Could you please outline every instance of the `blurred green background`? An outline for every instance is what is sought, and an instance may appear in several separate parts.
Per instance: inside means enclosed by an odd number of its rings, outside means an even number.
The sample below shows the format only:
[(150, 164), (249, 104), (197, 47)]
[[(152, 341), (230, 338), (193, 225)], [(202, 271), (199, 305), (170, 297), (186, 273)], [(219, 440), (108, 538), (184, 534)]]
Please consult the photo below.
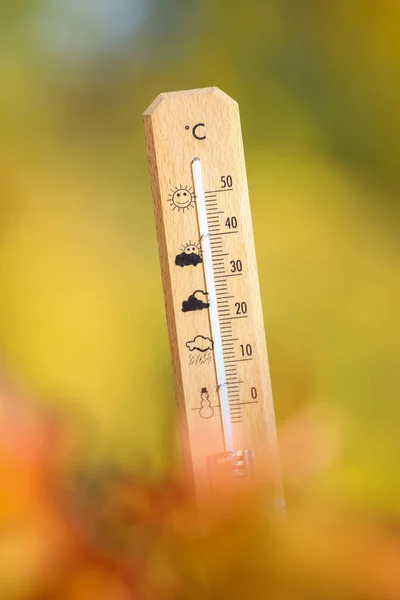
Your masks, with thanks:
[(199, 0), (2, 0), (0, 7), (0, 150), (0, 348), (3, 366), (43, 403), (65, 415), (80, 439), (82, 456), (90, 464), (114, 463), (131, 469), (159, 474), (168, 469), (178, 454), (175, 405), (141, 113), (160, 92), (216, 85), (240, 102), (277, 419), (280, 429), (299, 415), (324, 415), (340, 434), (339, 450), (323, 472), (302, 482), (302, 492), (316, 499), (331, 496), (372, 509), (399, 512), (399, 306), (400, 80), (400, 5), (392, 0), (333, 0), (326, 2), (283, 0)]

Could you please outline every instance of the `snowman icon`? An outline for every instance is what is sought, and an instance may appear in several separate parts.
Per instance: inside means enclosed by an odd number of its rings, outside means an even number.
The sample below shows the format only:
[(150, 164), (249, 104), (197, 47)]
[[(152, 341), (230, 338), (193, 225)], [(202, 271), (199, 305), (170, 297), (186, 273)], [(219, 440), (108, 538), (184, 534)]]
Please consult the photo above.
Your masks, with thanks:
[(200, 398), (201, 396), (200, 412), (200, 414), (199, 412), (201, 418), (207, 419), (211, 418), (214, 414), (214, 409), (211, 404), (209, 397), (209, 393), (207, 389), (208, 388), (202, 388)]

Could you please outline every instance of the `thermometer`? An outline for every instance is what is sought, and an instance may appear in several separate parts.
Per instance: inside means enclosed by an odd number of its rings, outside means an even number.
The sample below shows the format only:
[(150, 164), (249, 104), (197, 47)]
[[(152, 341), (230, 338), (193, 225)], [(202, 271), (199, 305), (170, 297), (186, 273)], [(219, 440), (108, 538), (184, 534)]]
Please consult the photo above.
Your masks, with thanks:
[(275, 507), (283, 509), (283, 497), (279, 470), (277, 438), (250, 207), (238, 103), (216, 87), (160, 94), (144, 114), (144, 120), (168, 328), (184, 466), (199, 498), (204, 497), (215, 488), (234, 485), (270, 484)]

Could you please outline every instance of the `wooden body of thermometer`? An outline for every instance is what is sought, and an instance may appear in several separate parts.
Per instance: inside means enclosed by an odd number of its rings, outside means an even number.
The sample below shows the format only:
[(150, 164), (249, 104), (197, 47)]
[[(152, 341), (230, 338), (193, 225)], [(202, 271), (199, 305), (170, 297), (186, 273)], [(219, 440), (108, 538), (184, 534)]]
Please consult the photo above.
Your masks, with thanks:
[(197, 90), (160, 94), (144, 114), (145, 126), (160, 257), (184, 462), (199, 496), (227, 480), (268, 480), (272, 483), (276, 500), (282, 501), (277, 455), (277, 439), (248, 191), (238, 104), (216, 87)]

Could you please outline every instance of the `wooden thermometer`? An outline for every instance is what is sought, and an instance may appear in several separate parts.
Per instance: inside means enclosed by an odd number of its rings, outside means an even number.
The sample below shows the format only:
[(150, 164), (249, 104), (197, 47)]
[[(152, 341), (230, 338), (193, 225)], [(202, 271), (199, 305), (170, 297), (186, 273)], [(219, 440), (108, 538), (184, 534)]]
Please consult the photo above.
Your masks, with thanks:
[(158, 241), (184, 462), (199, 497), (214, 487), (233, 481), (271, 482), (276, 505), (282, 507), (283, 503), (278, 463), (277, 438), (250, 208), (238, 104), (217, 87), (160, 94), (144, 115)]

